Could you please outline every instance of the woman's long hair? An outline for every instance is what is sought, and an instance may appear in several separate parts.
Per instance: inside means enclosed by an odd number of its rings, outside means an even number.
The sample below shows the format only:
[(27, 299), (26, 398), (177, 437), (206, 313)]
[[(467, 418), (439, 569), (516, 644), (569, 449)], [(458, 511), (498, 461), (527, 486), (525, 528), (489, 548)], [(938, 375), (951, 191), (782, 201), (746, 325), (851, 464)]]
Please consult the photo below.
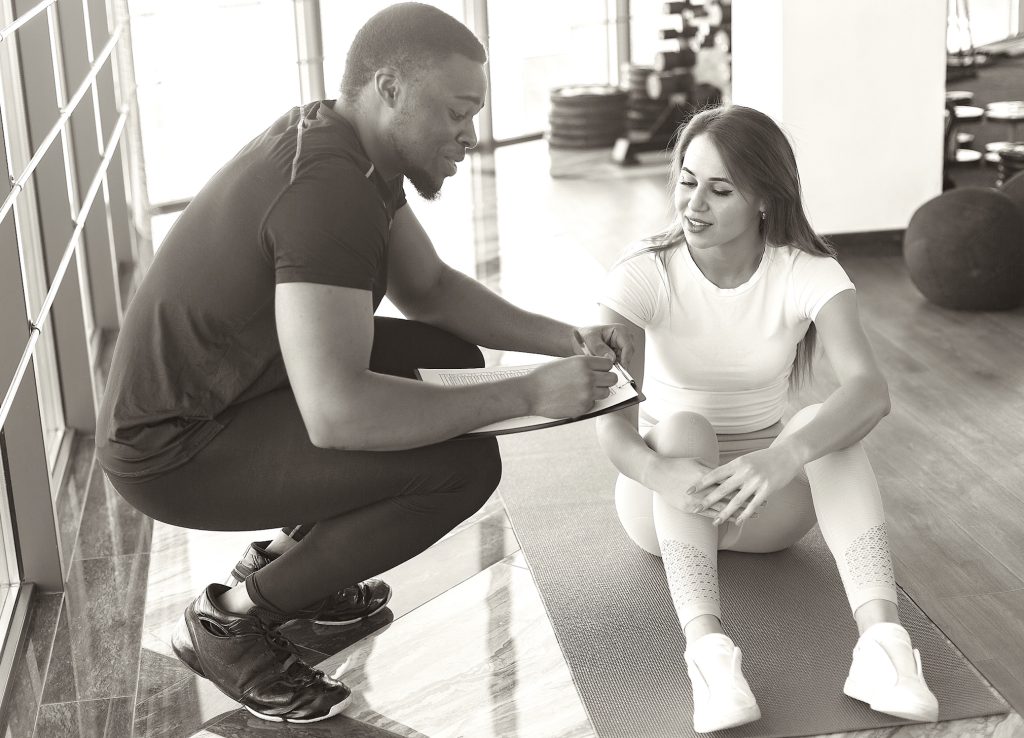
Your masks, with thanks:
[[(766, 216), (760, 222), (759, 231), (767, 246), (790, 245), (816, 256), (835, 257), (834, 247), (813, 230), (804, 211), (799, 174), (793, 149), (779, 126), (768, 116), (754, 109), (738, 105), (731, 105), (701, 111), (677, 131), (677, 141), (673, 147), (669, 191), (672, 197), (679, 180), (683, 160), (690, 143), (699, 135), (706, 134), (717, 149), (734, 184), (749, 198), (763, 200)], [(663, 231), (645, 240), (646, 246), (630, 254), (655, 253), (664, 267), (671, 250), (686, 242), (682, 215), (676, 212), (671, 224)], [(790, 379), (791, 388), (797, 388), (810, 377), (816, 342), (816, 332), (813, 323), (798, 346)]]

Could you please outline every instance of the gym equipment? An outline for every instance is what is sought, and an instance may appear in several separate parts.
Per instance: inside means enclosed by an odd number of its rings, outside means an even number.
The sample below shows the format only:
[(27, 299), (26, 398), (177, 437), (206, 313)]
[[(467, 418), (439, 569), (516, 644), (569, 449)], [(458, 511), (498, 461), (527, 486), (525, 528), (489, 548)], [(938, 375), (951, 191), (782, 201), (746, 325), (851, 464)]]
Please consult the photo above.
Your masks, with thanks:
[(686, 25), (681, 30), (671, 29), (661, 29), (659, 33), (662, 40), (686, 39), (693, 38), (699, 31), (699, 27), (692, 25)]
[(1024, 101), (1004, 101), (991, 103), (986, 106), (984, 113), (986, 120), (1002, 122), (1008, 124), (1008, 141), (1016, 143), (1020, 140), (1017, 133), (1017, 125), (1024, 120)]
[(692, 90), (694, 85), (694, 78), (692, 72), (687, 69), (676, 69), (666, 72), (662, 71), (649, 73), (646, 80), (646, 92), (649, 97), (656, 100), (668, 99), (671, 95), (679, 93), (689, 94)]
[(654, 68), (656, 72), (663, 72), (667, 70), (692, 67), (696, 62), (696, 52), (689, 48), (683, 48), (678, 51), (659, 52), (655, 55)]
[(666, 43), (656, 54), (652, 67), (632, 66), (622, 76), (628, 77), (630, 90), (626, 116), (626, 134), (616, 141), (612, 156), (613, 160), (622, 165), (635, 163), (639, 152), (666, 149), (670, 144), (672, 135), (695, 111), (722, 102), (723, 90), (708, 80), (727, 85), (730, 77), (729, 63), (731, 7), (729, 0), (706, 0), (702, 3), (684, 2), (667, 2), (663, 4), (663, 11), (670, 16), (674, 27), (659, 29), (659, 37)]
[(1001, 192), (1009, 198), (1017, 207), (1020, 212), (1024, 215), (1024, 171), (1020, 171), (1003, 183), (1001, 187)]
[(996, 186), (1001, 187), (1018, 174), (1024, 171), (1024, 143), (1009, 143), (993, 152), (996, 158), (997, 172)]
[(973, 142), (973, 134), (965, 133), (958, 130), (961, 125), (979, 122), (985, 116), (985, 109), (975, 106), (957, 104), (957, 100), (967, 99), (959, 94), (951, 97), (947, 92), (946, 105), (946, 130), (944, 160), (946, 164), (968, 164), (980, 162), (982, 156), (981, 152), (966, 148), (960, 148), (961, 136), (969, 136)]
[(696, 6), (688, 0), (682, 0), (684, 1), (672, 2), (665, 2), (663, 5), (663, 12), (667, 14), (676, 14), (681, 13), (687, 10), (693, 10)]
[[(598, 445), (592, 420), (571, 425), (499, 439), (506, 467), (499, 490), (579, 693), (599, 738), (634, 738), (638, 736), (693, 736), (690, 686), (683, 660), (684, 640), (669, 593), (662, 562), (631, 543), (617, 520), (613, 490), (616, 472)], [(791, 549), (773, 554), (719, 553), (719, 566), (723, 613), (733, 638), (743, 651), (743, 669), (763, 712), (760, 721), (715, 735), (741, 737), (825, 734), (905, 724), (841, 694), (857, 633), (832, 556), (815, 530)], [(901, 617), (921, 653), (928, 683), (938, 697), (942, 720), (1007, 712), (1008, 707), (908, 596), (899, 591)]]
[(994, 188), (968, 187), (949, 190), (923, 204), (913, 215), (904, 235), (903, 254), (912, 282), (928, 300), (939, 306), (960, 310), (1001, 310), (1012, 309), (1024, 304), (1024, 214), (1007, 195)]
[(549, 145), (556, 148), (597, 148), (612, 145), (625, 131), (625, 109), (628, 93), (614, 86), (602, 85), (574, 85), (556, 88), (550, 92), (549, 134), (548, 139)]
[(692, 99), (692, 104), (696, 111), (699, 111), (708, 108), (716, 107), (722, 104), (722, 91), (718, 88), (711, 84), (701, 83), (694, 87)]

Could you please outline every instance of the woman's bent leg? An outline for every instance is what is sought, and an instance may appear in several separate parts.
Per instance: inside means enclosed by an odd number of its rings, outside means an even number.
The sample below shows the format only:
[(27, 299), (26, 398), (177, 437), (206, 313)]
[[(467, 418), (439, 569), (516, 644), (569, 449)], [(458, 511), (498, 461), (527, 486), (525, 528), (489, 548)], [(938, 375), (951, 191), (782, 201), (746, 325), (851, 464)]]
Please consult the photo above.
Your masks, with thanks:
[[(805, 467), (815, 511), (822, 534), (837, 564), (852, 612), (875, 600), (881, 600), (892, 604), (894, 614), (897, 598), (880, 491), (874, 474), (862, 445), (858, 443), (845, 449), (830, 453), (810, 463)], [(812, 405), (801, 410), (793, 417), (780, 434), (780, 439), (809, 423), (821, 405)]]
[[(684, 657), (693, 691), (693, 725), (696, 732), (710, 732), (748, 723), (761, 717), (758, 705), (742, 673), (740, 649), (722, 631), (717, 569), (718, 531), (707, 517), (682, 511), (667, 504), (659, 494), (646, 490), (653, 511), (654, 535), (663, 560), (671, 596), (686, 638), (687, 645)], [(652, 449), (665, 456), (697, 458), (711, 468), (719, 464), (718, 440), (710, 423), (702, 416), (692, 413), (678, 413), (664, 420), (648, 433), (645, 439)], [(650, 541), (650, 530), (645, 533)]]
[[(683, 512), (664, 503), (659, 495), (631, 479), (620, 476), (616, 486), (616, 508), (623, 527), (634, 542), (649, 553), (662, 556), (673, 602), (684, 630), (696, 617), (709, 616), (720, 620), (720, 606), (718, 597), (717, 564), (718, 534), (710, 520), (699, 515)], [(713, 427), (699, 414), (684, 412), (671, 416), (655, 426), (644, 438), (652, 449), (664, 456), (697, 458), (712, 467), (718, 464), (718, 444)]]

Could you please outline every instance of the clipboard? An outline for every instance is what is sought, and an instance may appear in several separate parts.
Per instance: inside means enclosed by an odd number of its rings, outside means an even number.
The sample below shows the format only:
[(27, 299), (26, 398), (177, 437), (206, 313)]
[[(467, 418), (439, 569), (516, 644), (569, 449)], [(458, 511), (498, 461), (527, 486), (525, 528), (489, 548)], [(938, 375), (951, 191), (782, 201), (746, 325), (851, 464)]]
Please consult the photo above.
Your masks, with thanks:
[[(618, 378), (617, 384), (610, 389), (609, 397), (596, 401), (589, 411), (579, 416), (564, 418), (551, 418), (540, 416), (522, 416), (492, 423), (463, 434), (458, 438), (472, 438), (502, 435), (537, 430), (577, 422), (620, 410), (640, 403), (645, 399), (632, 378), (617, 362), (611, 370)], [(468, 386), (525, 376), (544, 363), (510, 366), (504, 365), (482, 368), (456, 369), (416, 369), (420, 381), (447, 387)]]

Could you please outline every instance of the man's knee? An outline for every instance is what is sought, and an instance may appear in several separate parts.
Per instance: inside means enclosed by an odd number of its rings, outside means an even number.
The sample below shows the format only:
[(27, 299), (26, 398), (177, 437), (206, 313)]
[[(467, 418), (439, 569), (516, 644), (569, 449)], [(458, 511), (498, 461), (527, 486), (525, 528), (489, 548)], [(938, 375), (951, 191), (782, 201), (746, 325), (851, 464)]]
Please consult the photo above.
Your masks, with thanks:
[(717, 465), (719, 455), (717, 437), (713, 427), (707, 419), (698, 413), (688, 412), (679, 412), (671, 415), (658, 423), (645, 437), (649, 446), (663, 456), (700, 458), (709, 465)]
[(452, 358), (452, 365), (448, 368), (483, 368), (485, 365), (485, 360), (482, 352), (479, 347), (473, 344), (451, 335), (451, 343), (448, 349)]
[(434, 354), (432, 361), (444, 363), (435, 367), (433, 363), (429, 366), (436, 368), (481, 368), (485, 366), (485, 362), (483, 354), (479, 347), (441, 328), (424, 324), (419, 324), (423, 332), (428, 335), (431, 345), (429, 351)]

